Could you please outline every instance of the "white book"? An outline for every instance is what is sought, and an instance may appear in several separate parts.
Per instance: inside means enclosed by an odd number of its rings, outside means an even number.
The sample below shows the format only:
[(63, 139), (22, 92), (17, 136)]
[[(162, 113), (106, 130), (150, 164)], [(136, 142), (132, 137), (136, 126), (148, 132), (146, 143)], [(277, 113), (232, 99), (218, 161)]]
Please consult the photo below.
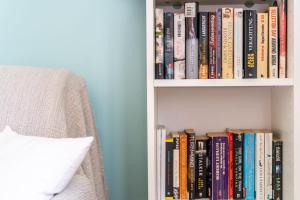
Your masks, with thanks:
[(264, 141), (265, 137), (264, 133), (256, 133), (256, 137), (255, 154), (255, 161), (256, 165), (255, 170), (255, 186), (256, 196), (256, 200), (264, 200), (265, 196), (264, 195), (264, 187), (265, 181), (264, 182), (265, 173), (264, 175), (265, 170), (265, 166), (264, 162), (265, 158), (265, 154), (264, 150), (265, 146)]
[(174, 79), (185, 79), (185, 14), (183, 13), (174, 13), (174, 60), (175, 58), (174, 67)]
[(157, 194), (157, 199), (160, 199), (161, 195), (161, 190), (160, 192), (161, 186), (161, 170), (160, 172), (161, 166), (161, 160), (162, 142), (162, 128), (158, 126), (157, 128), (156, 143), (156, 176)]
[(269, 78), (278, 78), (278, 8), (276, 7), (269, 7)]
[(180, 164), (180, 156), (179, 158), (180, 152), (179, 153), (180, 144), (180, 140), (179, 135), (176, 131), (176, 133), (173, 133), (173, 139), (175, 144), (173, 152), (173, 193), (174, 199), (179, 199), (179, 184), (180, 176), (179, 172)]
[(271, 133), (265, 133), (265, 198), (263, 199), (267, 200), (271, 200), (272, 198), (272, 142), (273, 134)]
[(165, 142), (167, 133), (165, 127), (161, 127), (161, 135), (162, 133), (161, 142), (161, 152), (160, 159), (161, 157), (160, 163), (161, 161), (160, 175), (161, 173), (160, 180), (160, 191), (161, 197), (159, 198), (163, 200), (165, 197), (165, 180), (166, 174), (165, 176), (166, 160), (166, 147)]
[(243, 77), (243, 8), (235, 8), (234, 11), (234, 78), (237, 79), (242, 79)]

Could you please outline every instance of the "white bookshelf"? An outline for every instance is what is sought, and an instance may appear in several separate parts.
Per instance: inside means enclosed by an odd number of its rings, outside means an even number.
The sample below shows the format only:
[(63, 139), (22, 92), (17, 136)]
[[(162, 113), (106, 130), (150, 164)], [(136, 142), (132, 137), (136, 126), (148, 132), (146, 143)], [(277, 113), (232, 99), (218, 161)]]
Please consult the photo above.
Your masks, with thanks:
[[(208, 131), (222, 130), (228, 127), (235, 128), (270, 128), (275, 134), (280, 136), (284, 143), (283, 162), (284, 171), (283, 178), (283, 191), (284, 199), (291, 200), (295, 200), (300, 199), (300, 195), (296, 192), (300, 186), (300, 77), (300, 23), (296, 23), (300, 18), (300, 12), (295, 12), (293, 8), (300, 8), (300, 1), (296, 0), (288, 0), (288, 79), (282, 79), (224, 80), (154, 80), (154, 11), (155, 7), (161, 7), (172, 10), (170, 2), (184, 3), (184, 0), (147, 0), (147, 21), (146, 25), (147, 31), (147, 118), (148, 128), (147, 132), (148, 144), (148, 200), (158, 200), (156, 197), (156, 125), (161, 124), (165, 125), (168, 130), (180, 130), (186, 128), (195, 128), (197, 133), (204, 134)], [(205, 10), (214, 9), (219, 6), (244, 7), (244, 0), (198, 0)], [(266, 4), (274, 1), (254, 0), (255, 5), (254, 9), (261, 10), (266, 8)]]

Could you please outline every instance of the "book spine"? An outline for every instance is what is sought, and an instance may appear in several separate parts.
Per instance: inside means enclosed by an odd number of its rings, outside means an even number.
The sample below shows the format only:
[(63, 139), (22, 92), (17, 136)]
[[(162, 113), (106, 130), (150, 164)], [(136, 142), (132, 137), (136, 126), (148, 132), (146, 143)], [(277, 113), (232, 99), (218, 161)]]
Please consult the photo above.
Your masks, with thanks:
[(186, 78), (189, 79), (198, 79), (198, 47), (197, 16), (197, 12), (196, 7), (197, 9), (197, 3), (185, 3), (185, 11), (186, 27), (185, 25), (186, 31)]
[(165, 79), (174, 79), (174, 13), (168, 12), (164, 14), (164, 35), (165, 43), (164, 45), (165, 65), (164, 69), (165, 73)]
[(265, 177), (264, 170), (265, 169), (264, 162), (265, 158), (264, 149), (265, 148), (264, 143), (264, 133), (256, 133), (256, 139), (255, 160), (256, 164), (255, 171), (255, 186), (256, 196), (256, 200), (264, 200), (264, 182), (265, 184), (264, 175)]
[(198, 30), (199, 37), (198, 35), (199, 41), (199, 51), (198, 49), (199, 55), (199, 79), (208, 79), (208, 12), (199, 12), (198, 23), (199, 32)]
[(174, 16), (174, 57), (175, 61), (174, 66), (174, 78), (177, 79), (185, 79), (185, 17), (183, 13), (175, 13)]
[(188, 143), (187, 139), (187, 135), (183, 133), (181, 133), (180, 136), (180, 157), (179, 155), (180, 163), (180, 170), (179, 168), (180, 178), (179, 176), (180, 182), (179, 181), (180, 187), (180, 192), (179, 190), (180, 195), (180, 199), (186, 199), (188, 198), (187, 187), (187, 165), (188, 161), (187, 160), (188, 152), (187, 147)]
[(160, 194), (161, 198), (159, 199), (164, 199), (165, 195), (165, 179), (166, 175), (165, 171), (166, 165), (166, 147), (165, 143), (167, 132), (166, 134), (166, 129), (163, 127), (162, 126), (161, 133), (162, 131), (161, 146), (162, 149), (161, 154), (161, 161), (160, 174), (161, 172), (160, 181)]
[(233, 165), (234, 173), (233, 171), (234, 187), (233, 195), (234, 199), (243, 199), (243, 134), (234, 134), (233, 136), (234, 156), (233, 161)]
[(213, 187), (212, 194), (212, 199), (228, 199), (228, 169), (228, 138), (226, 137), (214, 137), (213, 140), (212, 152), (213, 154), (212, 161), (213, 169), (212, 173), (213, 177), (212, 182)]
[(269, 77), (272, 78), (278, 78), (278, 8), (276, 7), (269, 7)]
[(173, 197), (173, 138), (171, 137), (167, 137), (165, 141), (166, 147), (166, 166), (165, 171), (166, 169), (165, 186), (165, 199), (167, 199)]
[(216, 54), (216, 69), (217, 79), (221, 79), (222, 77), (222, 9), (220, 8), (218, 9), (217, 10), (217, 32), (216, 30), (217, 35), (217, 39)]
[(212, 185), (213, 177), (213, 173), (212, 173), (214, 169), (213, 168), (212, 159), (213, 161), (213, 140), (214, 139), (210, 138), (208, 140), (208, 180), (207, 184), (208, 188), (208, 198), (209, 196), (212, 200), (213, 198), (213, 183)]
[(229, 200), (232, 200), (233, 198), (233, 189), (234, 185), (233, 181), (234, 183), (233, 176), (233, 159), (234, 155), (233, 138), (233, 134), (232, 132), (228, 132), (229, 149), (229, 178), (228, 176), (229, 180), (228, 186), (229, 190), (228, 188), (229, 197)]
[(245, 10), (244, 13), (244, 40), (245, 44), (244, 51), (244, 77), (247, 78), (257, 78), (257, 30), (256, 11), (254, 10)]
[(161, 158), (162, 150), (162, 127), (157, 127), (156, 144), (156, 175), (157, 193), (157, 199), (161, 199), (161, 190), (160, 192), (161, 186), (161, 170), (160, 172), (161, 166), (161, 162), (162, 156)]
[(179, 192), (179, 169), (180, 161), (179, 159), (180, 139), (178, 134), (176, 134), (173, 139), (174, 145), (173, 143), (174, 148), (173, 153), (173, 196), (175, 200), (179, 200), (180, 199)]
[(195, 161), (196, 168), (195, 171), (196, 171), (195, 178), (195, 199), (204, 198), (208, 198), (208, 189), (207, 185), (208, 175), (208, 171), (207, 167), (208, 163), (207, 158), (208, 160), (207, 144), (207, 140), (197, 140), (196, 142)]
[(216, 61), (217, 57), (216, 57), (217, 39), (217, 33), (216, 35), (217, 27), (217, 19), (216, 12), (210, 12), (209, 15), (209, 79), (216, 79), (217, 75), (216, 70)]
[(188, 137), (188, 191), (189, 199), (194, 199), (195, 193), (195, 133), (190, 131), (191, 132), (187, 133)]
[(222, 8), (222, 78), (225, 79), (232, 79), (234, 78), (233, 69), (233, 8)]
[(283, 196), (282, 195), (282, 177), (283, 179), (282, 174), (283, 167), (282, 165), (283, 145), (282, 141), (274, 141), (273, 144), (273, 196), (274, 194), (273, 199), (278, 200), (282, 200)]
[(287, 0), (279, 0), (279, 78), (286, 78), (287, 76), (287, 58), (286, 60), (287, 54)]
[(255, 140), (255, 134), (251, 133), (245, 133), (244, 135), (243, 154), (244, 158), (243, 159), (243, 179), (244, 195), (243, 195), (245, 200), (251, 200), (255, 199)]
[(265, 192), (265, 200), (269, 200), (273, 199), (272, 190), (272, 133), (265, 133), (265, 186), (264, 184)]
[(234, 11), (234, 78), (237, 79), (242, 79), (243, 77), (243, 9), (241, 8), (235, 8)]
[(163, 68), (164, 62), (164, 13), (163, 9), (157, 9), (159, 8), (155, 9), (155, 42), (156, 46), (155, 47), (155, 78), (158, 79), (164, 79), (164, 66)]
[(268, 14), (266, 13), (258, 13), (257, 16), (257, 22), (258, 20), (257, 29), (257, 78), (267, 78), (268, 76), (268, 27), (269, 29), (268, 20)]

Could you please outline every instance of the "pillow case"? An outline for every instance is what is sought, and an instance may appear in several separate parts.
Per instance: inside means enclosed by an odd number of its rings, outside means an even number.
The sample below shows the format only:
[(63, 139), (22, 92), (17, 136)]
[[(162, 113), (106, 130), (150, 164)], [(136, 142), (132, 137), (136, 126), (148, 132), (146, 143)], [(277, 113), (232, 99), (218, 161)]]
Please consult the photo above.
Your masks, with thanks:
[(54, 194), (60, 193), (69, 183), (85, 157), (90, 147), (94, 137), (78, 138), (46, 138), (30, 136), (25, 136), (17, 134), (8, 127), (7, 126), (1, 134), (0, 132), (0, 200), (48, 200), (52, 198)]

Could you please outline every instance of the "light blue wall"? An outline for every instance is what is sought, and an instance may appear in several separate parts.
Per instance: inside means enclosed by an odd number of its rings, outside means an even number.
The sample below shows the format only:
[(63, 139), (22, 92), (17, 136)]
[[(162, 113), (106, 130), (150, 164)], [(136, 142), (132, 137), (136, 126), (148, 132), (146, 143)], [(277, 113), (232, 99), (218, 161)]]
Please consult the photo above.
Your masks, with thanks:
[(145, 33), (145, 0), (14, 0), (0, 0), (0, 63), (52, 67), (62, 67), (72, 70), (81, 75), (86, 79), (89, 89), (90, 96), (93, 106), (98, 129), (100, 129), (105, 163), (105, 170), (109, 188), (110, 200), (146, 200), (147, 192), (146, 123), (146, 88)]

